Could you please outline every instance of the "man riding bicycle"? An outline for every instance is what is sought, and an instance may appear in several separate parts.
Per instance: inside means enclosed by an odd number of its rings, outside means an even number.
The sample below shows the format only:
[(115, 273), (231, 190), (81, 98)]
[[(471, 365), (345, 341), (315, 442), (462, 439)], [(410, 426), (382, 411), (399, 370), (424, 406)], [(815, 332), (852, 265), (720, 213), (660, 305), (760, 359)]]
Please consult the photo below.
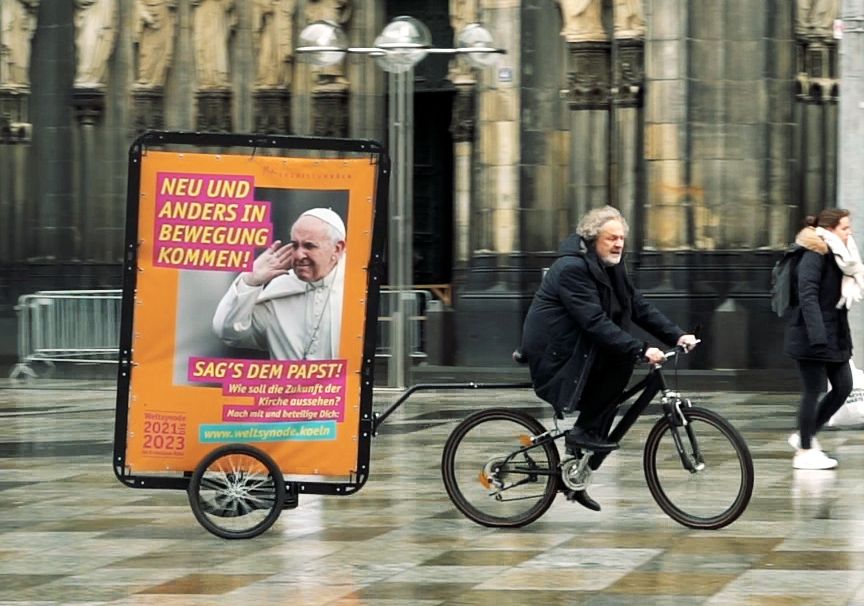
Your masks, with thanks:
[[(579, 222), (576, 232), (561, 243), (558, 258), (549, 269), (533, 299), (524, 323), (522, 341), (518, 355), (528, 363), (535, 393), (554, 407), (557, 415), (580, 410), (574, 427), (566, 432), (565, 441), (568, 451), (576, 455), (581, 448), (602, 452), (618, 448), (618, 444), (607, 439), (617, 408), (618, 400), (628, 383), (637, 362), (661, 363), (665, 358), (661, 350), (635, 338), (628, 330), (635, 324), (666, 344), (674, 343), (688, 350), (697, 344), (696, 336), (686, 333), (644, 298), (633, 285), (622, 262), (625, 239), (629, 229), (626, 220), (616, 208), (606, 206), (588, 212)], [(599, 511), (601, 506), (583, 490), (570, 492), (569, 498), (592, 510)]]

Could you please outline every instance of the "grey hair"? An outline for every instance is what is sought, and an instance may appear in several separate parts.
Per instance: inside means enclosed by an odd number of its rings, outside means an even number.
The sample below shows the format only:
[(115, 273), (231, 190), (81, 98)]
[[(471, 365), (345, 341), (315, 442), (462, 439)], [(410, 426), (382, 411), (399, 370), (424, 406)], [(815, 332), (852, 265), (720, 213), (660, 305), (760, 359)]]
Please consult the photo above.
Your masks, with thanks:
[(629, 231), (629, 225), (619, 210), (611, 206), (607, 205), (600, 208), (596, 208), (591, 210), (583, 216), (576, 228), (576, 233), (584, 239), (591, 241), (596, 240), (602, 228), (608, 221), (615, 220), (619, 221), (623, 225), (625, 237)]

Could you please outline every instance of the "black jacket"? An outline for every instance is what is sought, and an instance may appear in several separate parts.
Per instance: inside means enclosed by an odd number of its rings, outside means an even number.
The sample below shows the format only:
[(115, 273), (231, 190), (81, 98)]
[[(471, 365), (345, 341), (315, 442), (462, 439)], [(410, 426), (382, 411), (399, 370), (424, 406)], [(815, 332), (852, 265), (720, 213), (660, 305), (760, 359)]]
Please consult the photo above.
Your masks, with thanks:
[(836, 263), (826, 244), (815, 232), (814, 228), (804, 228), (796, 238), (796, 243), (806, 248), (797, 267), (798, 306), (788, 312), (784, 343), (784, 353), (795, 359), (817, 360), (828, 362), (843, 362), (851, 359), (852, 347), (847, 308), (835, 308), (841, 296), (842, 272)]
[[(622, 261), (608, 272), (597, 257), (593, 246), (589, 246), (580, 236), (572, 235), (562, 243), (558, 258), (549, 269), (533, 299), (523, 326), (521, 353), (528, 363), (535, 391), (540, 397), (553, 405), (557, 412), (570, 412), (576, 409), (588, 375), (599, 351), (614, 357), (620, 357), (625, 364), (635, 364), (643, 354), (647, 345), (629, 334), (628, 330), (634, 323), (666, 343), (674, 343), (684, 332), (638, 293), (633, 286)], [(615, 281), (622, 318), (620, 326), (614, 323), (610, 316), (614, 299), (611, 281)]]

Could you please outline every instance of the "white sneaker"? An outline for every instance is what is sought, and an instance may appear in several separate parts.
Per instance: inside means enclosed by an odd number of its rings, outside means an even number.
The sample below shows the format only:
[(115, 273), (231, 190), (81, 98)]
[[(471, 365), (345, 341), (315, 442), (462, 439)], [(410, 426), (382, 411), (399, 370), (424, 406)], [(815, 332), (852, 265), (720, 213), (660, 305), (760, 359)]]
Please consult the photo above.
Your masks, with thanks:
[(835, 468), (838, 464), (837, 460), (831, 458), (826, 455), (820, 450), (813, 448), (809, 449), (801, 449), (797, 451), (793, 459), (793, 466), (795, 469), (818, 470), (826, 470)]
[[(799, 433), (797, 432), (791, 434), (787, 440), (787, 442), (793, 449), (797, 450), (801, 449), (801, 442)], [(811, 449), (822, 450), (821, 445), (815, 436), (811, 438)]]

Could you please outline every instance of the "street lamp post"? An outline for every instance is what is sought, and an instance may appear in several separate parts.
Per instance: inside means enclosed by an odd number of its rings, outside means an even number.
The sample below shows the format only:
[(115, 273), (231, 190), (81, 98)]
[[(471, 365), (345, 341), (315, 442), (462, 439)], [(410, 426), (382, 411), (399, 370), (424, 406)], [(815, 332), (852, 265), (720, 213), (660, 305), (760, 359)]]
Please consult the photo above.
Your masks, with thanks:
[(391, 311), (391, 347), (388, 371), (388, 386), (403, 389), (408, 386), (411, 363), (411, 346), (409, 314), (412, 310), (413, 262), (413, 117), (414, 67), (429, 54), (462, 54), (472, 66), (479, 68), (491, 66), (504, 50), (493, 47), (493, 38), (486, 28), (477, 23), (467, 25), (457, 36), (457, 48), (432, 48), (430, 31), (422, 22), (410, 16), (399, 16), (386, 25), (371, 47), (348, 47), (346, 35), (337, 24), (327, 21), (315, 21), (301, 31), (298, 53), (306, 53), (313, 64), (320, 66), (333, 65), (343, 60), (346, 53), (370, 55), (388, 73), (388, 146), (391, 157), (390, 202), (388, 206), (388, 282), (396, 297), (396, 306)]

